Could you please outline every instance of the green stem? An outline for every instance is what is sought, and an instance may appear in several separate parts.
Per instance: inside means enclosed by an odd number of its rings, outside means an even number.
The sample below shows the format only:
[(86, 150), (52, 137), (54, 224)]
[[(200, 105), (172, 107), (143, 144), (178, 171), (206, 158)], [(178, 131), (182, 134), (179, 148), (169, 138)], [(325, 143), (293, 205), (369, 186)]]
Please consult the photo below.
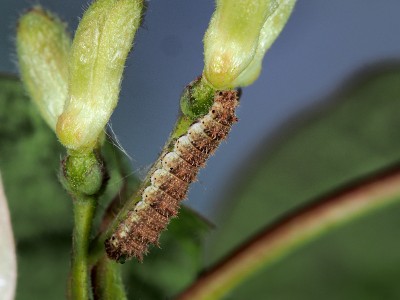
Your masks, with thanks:
[(92, 299), (90, 292), (91, 289), (89, 271), (88, 258), (89, 240), (92, 227), (92, 223), (96, 207), (97, 200), (95, 196), (80, 196), (74, 198), (74, 227), (73, 231), (72, 254), (70, 289), (71, 300), (83, 300)]
[(141, 200), (141, 191), (145, 188), (151, 184), (151, 175), (156, 169), (160, 167), (160, 162), (162, 158), (165, 154), (171, 150), (177, 138), (178, 138), (188, 130), (193, 121), (193, 119), (180, 114), (173, 130), (166, 143), (159, 157), (152, 166), (146, 177), (143, 181), (140, 186), (134, 194), (128, 199), (120, 210), (117, 216), (113, 219), (108, 228), (99, 234), (99, 236), (92, 242), (90, 250), (89, 263), (91, 266), (95, 265), (98, 260), (103, 256), (104, 252), (104, 242), (112, 233), (117, 227), (122, 220), (124, 220), (129, 211), (135, 207), (136, 203)]
[(108, 300), (126, 300), (128, 299), (126, 295), (122, 279), (121, 272), (121, 265), (113, 261), (108, 259), (106, 255), (102, 255), (104, 256), (101, 258), (93, 269), (92, 273), (93, 285), (95, 299)]
[(246, 243), (209, 271), (205, 273), (191, 286), (175, 299), (181, 300), (220, 299), (238, 285), (262, 268), (267, 267), (294, 251), (306, 243), (338, 226), (355, 219), (357, 217), (400, 199), (400, 166), (395, 169), (378, 173), (351, 186), (340, 190), (332, 195), (323, 198), (313, 204), (298, 211), (267, 228)]
[(145, 188), (151, 184), (151, 176), (156, 169), (160, 168), (161, 160), (165, 154), (172, 150), (175, 142), (180, 136), (186, 133), (193, 122), (207, 113), (213, 102), (215, 90), (208, 85), (200, 76), (185, 88), (180, 100), (180, 104), (181, 110), (174, 127), (158, 158), (152, 166), (138, 189), (125, 203), (120, 210), (118, 214), (112, 221), (106, 230), (101, 232), (91, 245), (89, 261), (90, 265), (95, 265), (97, 261), (101, 258), (104, 253), (104, 241), (114, 232), (121, 221), (125, 219), (128, 212), (134, 208), (137, 202), (141, 201), (141, 193)]

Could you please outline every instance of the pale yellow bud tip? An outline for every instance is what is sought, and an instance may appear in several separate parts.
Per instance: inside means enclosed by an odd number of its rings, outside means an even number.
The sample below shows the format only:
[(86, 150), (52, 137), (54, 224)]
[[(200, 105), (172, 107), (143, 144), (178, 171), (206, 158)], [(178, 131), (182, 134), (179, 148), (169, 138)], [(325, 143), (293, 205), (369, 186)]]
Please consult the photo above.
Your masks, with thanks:
[(204, 39), (204, 55), (205, 65), (203, 74), (207, 81), (216, 89), (226, 89), (249, 85), (257, 79), (261, 69), (262, 60), (265, 53), (275, 40), (285, 25), (291, 13), (296, 0), (218, 0), (216, 9), (211, 20)]
[(127, 56), (132, 46), (134, 36), (139, 26), (143, 7), (143, 0), (98, 0), (93, 3), (85, 13), (79, 25), (72, 45), (69, 66), (69, 96), (64, 110), (58, 121), (56, 132), (60, 140), (67, 148), (80, 151), (87, 151), (95, 146), (117, 103), (118, 99), (123, 70)]
[(41, 114), (50, 127), (54, 130), (58, 117), (62, 112), (66, 100), (68, 96), (68, 58), (71, 42), (65, 26), (58, 18), (39, 7), (35, 7), (20, 17), (17, 29), (16, 43), (19, 67), (22, 80), (28, 93), (38, 108)]

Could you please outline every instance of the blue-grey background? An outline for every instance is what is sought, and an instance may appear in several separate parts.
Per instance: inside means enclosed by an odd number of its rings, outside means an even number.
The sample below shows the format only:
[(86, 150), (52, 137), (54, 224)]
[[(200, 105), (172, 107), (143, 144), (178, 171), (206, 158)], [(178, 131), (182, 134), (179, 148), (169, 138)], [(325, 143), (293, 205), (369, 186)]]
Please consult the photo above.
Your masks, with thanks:
[[(271, 134), (300, 110), (312, 105), (339, 86), (353, 72), (376, 61), (400, 57), (400, 19), (398, 15), (400, 8), (400, 1), (394, 0), (376, 1), (372, 0), (332, 1), (310, 0), (299, 0), (292, 16), (283, 32), (266, 56), (263, 72), (256, 83), (245, 89), (238, 114), (240, 121), (234, 128), (227, 143), (223, 144), (199, 176), (199, 182), (191, 187), (188, 204), (216, 222), (213, 206), (219, 199), (227, 182), (232, 178), (239, 162), (251, 155), (253, 149), (267, 136)], [(136, 174), (144, 175), (149, 165), (155, 160), (173, 125), (178, 111), (178, 99), (183, 87), (201, 73), (203, 65), (202, 38), (214, 7), (214, 0), (150, 0), (144, 24), (138, 34), (126, 68), (119, 105), (112, 117), (112, 126), (122, 145), (131, 157)], [(19, 14), (37, 2), (55, 12), (70, 25), (70, 31), (74, 31), (87, 2), (76, 0), (44, 0), (40, 1), (2, 0), (0, 4), (0, 71), (16, 73), (13, 42), (14, 28)]]

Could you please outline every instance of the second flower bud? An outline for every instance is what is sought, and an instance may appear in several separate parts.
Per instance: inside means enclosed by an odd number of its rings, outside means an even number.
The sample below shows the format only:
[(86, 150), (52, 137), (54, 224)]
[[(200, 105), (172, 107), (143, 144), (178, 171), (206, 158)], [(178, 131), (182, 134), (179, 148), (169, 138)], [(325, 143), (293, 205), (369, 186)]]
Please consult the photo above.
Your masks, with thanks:
[(143, 8), (143, 0), (98, 0), (91, 5), (82, 18), (73, 41), (69, 64), (69, 96), (64, 111), (58, 120), (56, 132), (62, 144), (68, 148), (82, 152), (87, 152), (94, 148), (117, 103), (119, 94), (123, 71), (126, 59), (131, 48), (134, 36), (139, 26)]

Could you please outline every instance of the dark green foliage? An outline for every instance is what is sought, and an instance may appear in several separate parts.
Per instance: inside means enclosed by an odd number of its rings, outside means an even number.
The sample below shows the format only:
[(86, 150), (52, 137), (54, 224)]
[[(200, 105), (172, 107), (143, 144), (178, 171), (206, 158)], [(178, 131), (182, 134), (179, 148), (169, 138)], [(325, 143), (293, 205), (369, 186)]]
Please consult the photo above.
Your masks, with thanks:
[(72, 224), (71, 201), (59, 183), (57, 177), (60, 159), (63, 152), (62, 148), (58, 143), (55, 135), (41, 119), (36, 110), (24, 93), (22, 86), (15, 78), (3, 77), (0, 81), (0, 166), (9, 203), (14, 232), (16, 239), (18, 255), (18, 268), (17, 299), (60, 299), (65, 296), (66, 279), (69, 267), (70, 239)]
[(36, 110), (24, 93), (22, 86), (15, 78), (5, 77), (0, 80), (0, 139), (1, 143), (0, 152), (0, 169), (3, 175), (4, 184), (9, 202), (14, 231), (18, 241), (28, 239), (34, 239), (46, 234), (69, 231), (71, 227), (70, 206), (70, 201), (57, 179), (60, 159), (63, 153), (63, 149), (58, 143), (55, 135), (41, 119)]

